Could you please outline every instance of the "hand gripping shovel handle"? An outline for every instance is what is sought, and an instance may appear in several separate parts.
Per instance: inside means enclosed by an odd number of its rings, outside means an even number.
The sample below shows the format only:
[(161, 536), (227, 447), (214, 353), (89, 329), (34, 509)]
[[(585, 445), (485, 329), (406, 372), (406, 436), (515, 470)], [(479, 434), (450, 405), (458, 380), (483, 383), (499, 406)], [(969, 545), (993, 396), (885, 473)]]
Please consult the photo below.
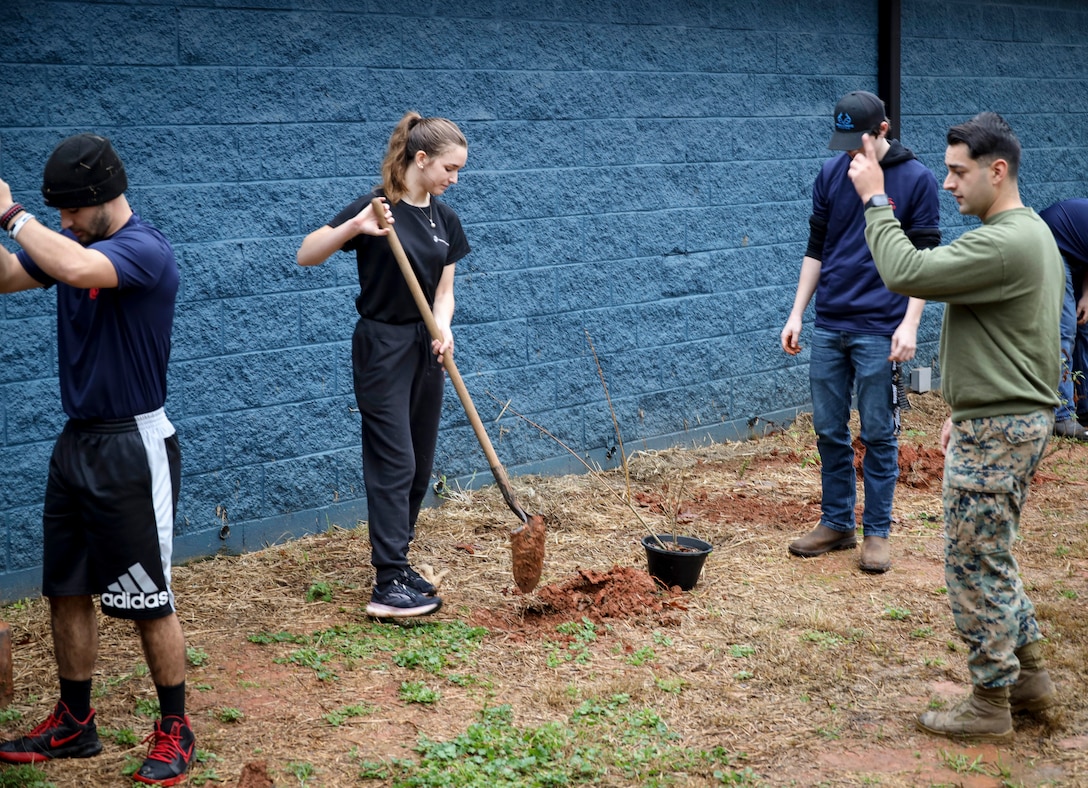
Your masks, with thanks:
[[(444, 356), (443, 364), (452, 382), (489, 464), (493, 475), (507, 505), (524, 524), (530, 520), (515, 498), (506, 473), (493, 447), (458, 369), (451, 354), (447, 352)], [(387, 221), (385, 215), (385, 205), (379, 198), (373, 198), (371, 205), (380, 226), (389, 228), (387, 239), (430, 335), (441, 342), (444, 338), (437, 324), (421, 287), (394, 229)]]

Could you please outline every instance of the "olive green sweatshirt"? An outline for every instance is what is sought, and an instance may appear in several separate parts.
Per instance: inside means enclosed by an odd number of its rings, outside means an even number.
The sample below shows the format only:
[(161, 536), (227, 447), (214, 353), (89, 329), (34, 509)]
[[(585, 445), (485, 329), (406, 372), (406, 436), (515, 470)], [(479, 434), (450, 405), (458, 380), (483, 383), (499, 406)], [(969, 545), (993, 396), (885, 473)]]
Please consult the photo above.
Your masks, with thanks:
[(948, 245), (919, 251), (904, 234), (890, 207), (876, 207), (866, 210), (866, 238), (881, 277), (892, 292), (946, 303), (940, 342), (941, 391), (952, 410), (952, 420), (1019, 414), (1056, 407), (1061, 355), (1059, 325), (1064, 289), (1064, 265), (1050, 230), (1031, 208), (1009, 209), (987, 219), (981, 227), (967, 232)]

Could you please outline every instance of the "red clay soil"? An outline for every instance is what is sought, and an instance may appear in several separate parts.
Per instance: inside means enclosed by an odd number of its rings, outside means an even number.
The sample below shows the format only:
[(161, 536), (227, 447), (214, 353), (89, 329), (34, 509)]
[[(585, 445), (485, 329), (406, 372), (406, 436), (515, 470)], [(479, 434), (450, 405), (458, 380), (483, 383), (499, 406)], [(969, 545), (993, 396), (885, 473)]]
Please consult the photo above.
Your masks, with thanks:
[(541, 577), (545, 555), (545, 539), (546, 531), (544, 517), (538, 514), (528, 516), (527, 522), (512, 531), (510, 537), (512, 556), (512, 573), (518, 588), (527, 595), (536, 587)]
[[(750, 494), (741, 489), (709, 491), (701, 487), (692, 490), (678, 508), (675, 517), (678, 524), (696, 521), (715, 523), (725, 522), (741, 524), (766, 524), (788, 529), (795, 529), (818, 519), (821, 513), (819, 501), (799, 502), (795, 500), (775, 502), (757, 494)], [(664, 514), (666, 493), (648, 492), (636, 492), (633, 497), (638, 504), (657, 514)]]
[(685, 609), (683, 595), (680, 591), (663, 592), (646, 571), (627, 566), (615, 566), (606, 572), (580, 568), (572, 578), (539, 588), (531, 601), (520, 612), (497, 608), (475, 610), (471, 617), (472, 624), (492, 628), (499, 628), (518, 640), (530, 639), (537, 636), (555, 637), (555, 626), (576, 617), (585, 617), (598, 624), (608, 619), (623, 619), (635, 616), (655, 615), (667, 618), (668, 611)]
[(545, 610), (568, 620), (571, 614), (583, 615), (597, 622), (610, 618), (625, 618), (632, 615), (656, 612), (682, 605), (682, 597), (678, 592), (669, 596), (660, 595), (661, 589), (646, 572), (632, 567), (615, 566), (606, 572), (581, 569), (575, 577), (560, 584), (552, 584), (541, 589), (537, 595)]
[(237, 788), (273, 788), (274, 782), (269, 774), (266, 761), (255, 762), (247, 763), (244, 767), (237, 784)]
[(900, 472), (899, 481), (912, 487), (924, 489), (939, 489), (943, 479), (944, 455), (939, 449), (927, 447), (919, 447), (907, 444), (901, 444), (899, 448), (899, 466)]
[[(938, 448), (916, 446), (900, 442), (898, 459), (899, 467), (899, 482), (915, 488), (924, 489), (939, 489), (943, 479), (944, 455)], [(865, 453), (865, 448), (860, 439), (855, 437), (853, 443), (855, 455), (854, 465), (859, 479), (862, 478), (862, 465)]]
[[(900, 483), (919, 489), (940, 490), (943, 478), (944, 455), (938, 448), (918, 446), (900, 442), (898, 460), (900, 473), (899, 478)], [(862, 479), (862, 465), (865, 449), (859, 438), (855, 438), (853, 444), (855, 455), (854, 465), (859, 479)], [(1050, 483), (1060, 480), (1057, 476), (1040, 471), (1033, 476), (1033, 484), (1037, 485)]]

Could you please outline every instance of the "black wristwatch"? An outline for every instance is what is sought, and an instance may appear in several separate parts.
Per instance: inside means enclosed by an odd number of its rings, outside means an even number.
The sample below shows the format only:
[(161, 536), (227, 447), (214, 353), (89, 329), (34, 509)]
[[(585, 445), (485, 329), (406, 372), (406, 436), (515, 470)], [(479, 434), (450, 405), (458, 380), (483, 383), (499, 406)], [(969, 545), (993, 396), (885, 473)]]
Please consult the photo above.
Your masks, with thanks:
[(885, 194), (873, 194), (865, 204), (864, 208), (867, 209), (873, 207), (881, 207), (890, 205), (889, 197)]

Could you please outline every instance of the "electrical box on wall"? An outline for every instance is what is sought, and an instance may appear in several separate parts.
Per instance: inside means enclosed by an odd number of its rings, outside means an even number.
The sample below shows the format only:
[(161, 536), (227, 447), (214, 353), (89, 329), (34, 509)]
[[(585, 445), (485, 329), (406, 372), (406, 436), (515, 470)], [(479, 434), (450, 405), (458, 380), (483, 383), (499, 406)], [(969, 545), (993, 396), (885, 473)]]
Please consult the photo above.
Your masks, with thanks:
[(919, 367), (911, 370), (910, 379), (910, 387), (913, 392), (918, 393), (928, 392), (931, 388), (931, 367)]

